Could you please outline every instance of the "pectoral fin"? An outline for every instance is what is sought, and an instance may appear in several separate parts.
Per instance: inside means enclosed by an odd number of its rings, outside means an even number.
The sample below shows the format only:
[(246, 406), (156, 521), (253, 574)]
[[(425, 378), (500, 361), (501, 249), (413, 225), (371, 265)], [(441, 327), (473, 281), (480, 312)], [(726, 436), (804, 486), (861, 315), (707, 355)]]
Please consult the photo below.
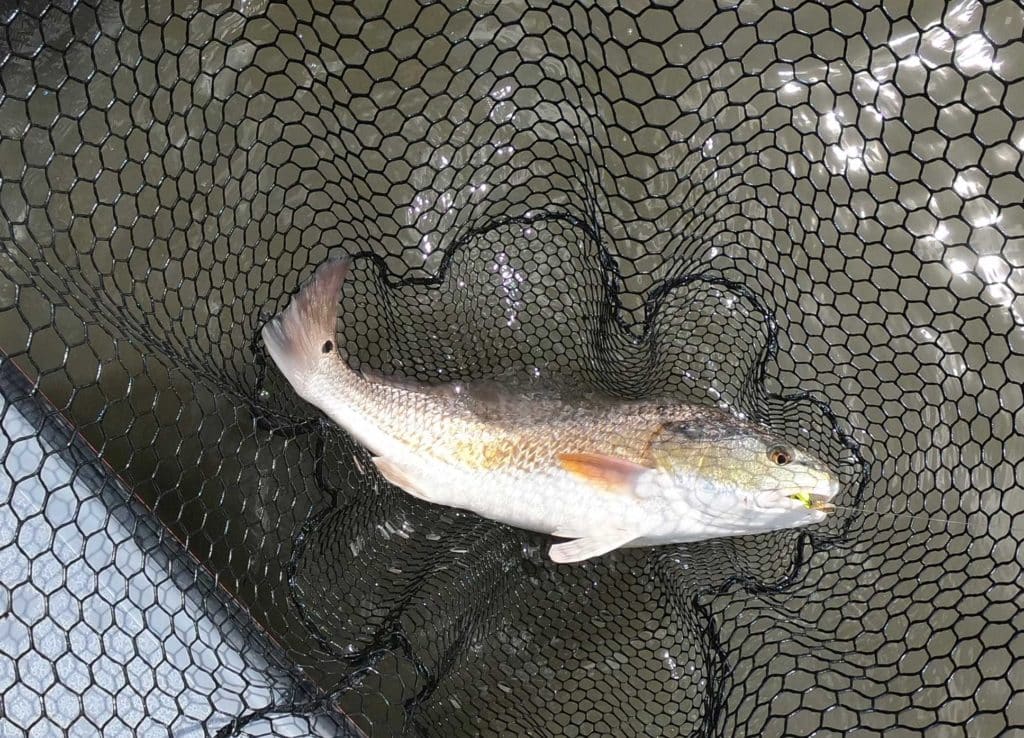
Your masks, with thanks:
[(618, 494), (632, 494), (635, 489), (636, 483), (641, 475), (651, 470), (650, 468), (621, 458), (592, 453), (576, 453), (574, 454), (558, 454), (557, 459), (562, 468), (574, 475), (591, 483)]
[(640, 536), (635, 532), (619, 529), (612, 529), (604, 533), (582, 537), (563, 543), (553, 545), (549, 552), (550, 559), (557, 563), (568, 563), (577, 562), (599, 556), (621, 547)]

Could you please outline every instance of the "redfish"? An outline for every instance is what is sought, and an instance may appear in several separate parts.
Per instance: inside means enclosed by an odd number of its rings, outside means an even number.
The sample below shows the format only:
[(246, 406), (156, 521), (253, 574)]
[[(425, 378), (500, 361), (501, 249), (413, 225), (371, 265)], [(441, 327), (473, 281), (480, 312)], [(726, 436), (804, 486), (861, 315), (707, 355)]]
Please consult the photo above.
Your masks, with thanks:
[(299, 396), (315, 406), (372, 453), (374, 464), (387, 481), (425, 502), (468, 510), (489, 519), (568, 540), (551, 546), (549, 554), (553, 562), (579, 562), (622, 547), (651, 546), (788, 529), (823, 521), (834, 509), (830, 502), (839, 492), (839, 480), (825, 463), (808, 451), (788, 443), (766, 427), (717, 408), (661, 401), (617, 401), (610, 398), (509, 390), (489, 381), (430, 385), (353, 370), (338, 352), (336, 325), (340, 289), (351, 268), (348, 258), (323, 263), (286, 309), (266, 324), (261, 333), (268, 353)]

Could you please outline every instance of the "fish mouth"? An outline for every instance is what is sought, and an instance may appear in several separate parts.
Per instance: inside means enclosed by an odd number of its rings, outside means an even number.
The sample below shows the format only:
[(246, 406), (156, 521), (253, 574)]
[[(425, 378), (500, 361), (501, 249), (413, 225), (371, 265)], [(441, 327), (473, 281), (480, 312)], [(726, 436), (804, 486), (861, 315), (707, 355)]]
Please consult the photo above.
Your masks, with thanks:
[(825, 496), (817, 494), (805, 492), (801, 492), (789, 495), (789, 498), (798, 502), (805, 508), (813, 510), (819, 510), (827, 512), (831, 512), (835, 509)]
[(828, 499), (820, 495), (810, 494), (812, 495), (808, 495), (809, 499), (807, 505), (808, 509), (814, 510), (818, 510), (823, 512), (830, 513), (835, 511), (835, 506), (830, 503)]
[[(828, 514), (834, 512), (837, 508), (830, 502), (838, 493), (840, 484), (837, 480), (831, 479), (824, 485), (818, 485), (818, 487), (814, 492), (804, 491), (789, 495), (789, 499), (795, 500), (808, 510), (815, 510)], [(819, 491), (822, 486), (827, 486), (827, 491)]]

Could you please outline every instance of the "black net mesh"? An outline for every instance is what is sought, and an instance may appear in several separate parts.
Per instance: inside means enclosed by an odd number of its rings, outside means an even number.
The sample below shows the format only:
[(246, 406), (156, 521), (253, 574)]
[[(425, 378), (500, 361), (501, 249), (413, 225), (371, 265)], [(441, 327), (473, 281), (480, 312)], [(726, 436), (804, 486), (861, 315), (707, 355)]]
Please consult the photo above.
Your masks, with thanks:
[[(2, 734), (305, 735), (318, 715), (343, 715), (366, 736), (551, 736), (1004, 735), (1024, 728), (1024, 622), (1020, 587), (1024, 530), (1024, 8), (1017, 2), (690, 0), (680, 3), (511, 3), (133, 2), (0, 3), (0, 348), (30, 383), (5, 382), (0, 690)], [(293, 394), (263, 350), (258, 331), (320, 262), (338, 253), (359, 254), (342, 298), (339, 340), (354, 364), (427, 380), (518, 375), (598, 387), (625, 397), (664, 395), (742, 410), (817, 451), (843, 475), (842, 511), (813, 529), (613, 553), (581, 565), (552, 565), (544, 537), (417, 501), (382, 482), (362, 450)], [(181, 589), (144, 602), (146, 621), (210, 619), (262, 660), (227, 663), (228, 676), (173, 677), (204, 665), (180, 642), (135, 636), (115, 644), (119, 603), (137, 598), (129, 584), (102, 594), (111, 617), (97, 620), (58, 594), (94, 556), (99, 528), (55, 520), (46, 503), (75, 486), (66, 481), (33, 505), (29, 490), (49, 479), (46, 459), (59, 454), (72, 481), (97, 464), (68, 439), (26, 464), (26, 434), (11, 423), (23, 400), (47, 398), (131, 493), (102, 496), (108, 516), (181, 542), (169, 559)], [(134, 536), (100, 550), (103, 572), (128, 577)], [(105, 686), (105, 669), (134, 675), (120, 688)], [(99, 637), (102, 649), (83, 653), (74, 633)], [(75, 677), (61, 662), (72, 657), (86, 667)]]

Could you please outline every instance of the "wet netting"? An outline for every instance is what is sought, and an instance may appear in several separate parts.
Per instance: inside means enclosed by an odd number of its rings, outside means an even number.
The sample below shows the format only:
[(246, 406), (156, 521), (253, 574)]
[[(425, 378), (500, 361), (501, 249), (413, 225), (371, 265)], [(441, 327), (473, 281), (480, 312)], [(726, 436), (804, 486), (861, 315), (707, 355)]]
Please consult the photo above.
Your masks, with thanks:
[[(1019, 2), (697, 0), (674, 3), (490, 2), (67, 2), (0, 3), (0, 346), (3, 350), (0, 529), (0, 731), (3, 735), (730, 736), (997, 736), (1024, 729), (1024, 409), (1024, 10)], [(553, 565), (546, 537), (415, 500), (382, 480), (363, 449), (295, 395), (264, 350), (259, 329), (328, 257), (356, 255), (339, 301), (338, 342), (352, 365), (427, 381), (518, 376), (635, 397), (666, 396), (745, 412), (824, 457), (842, 478), (841, 508), (822, 525), (765, 535), (615, 552), (578, 565)]]

